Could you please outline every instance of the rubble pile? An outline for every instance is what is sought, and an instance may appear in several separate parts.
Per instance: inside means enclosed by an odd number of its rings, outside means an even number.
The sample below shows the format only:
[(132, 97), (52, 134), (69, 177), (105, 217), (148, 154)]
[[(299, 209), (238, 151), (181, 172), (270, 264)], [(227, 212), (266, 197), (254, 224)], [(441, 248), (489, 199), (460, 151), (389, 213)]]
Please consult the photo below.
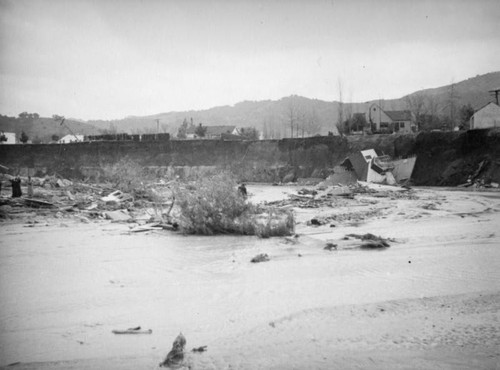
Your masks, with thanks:
[[(176, 224), (172, 223), (169, 214), (173, 205), (173, 200), (168, 201), (170, 192), (166, 183), (158, 183), (151, 188), (149, 193), (141, 192), (130, 194), (114, 189), (110, 183), (92, 184), (72, 181), (54, 176), (48, 176), (44, 178), (32, 177), (14, 177), (7, 174), (1, 174), (0, 179), (2, 186), (0, 192), (0, 220), (39, 216), (56, 218), (60, 219), (71, 218), (87, 223), (93, 220), (110, 220), (114, 222), (124, 222), (131, 223), (131, 231), (135, 232), (159, 229), (176, 229)], [(14, 195), (13, 184), (19, 184), (19, 194)]]

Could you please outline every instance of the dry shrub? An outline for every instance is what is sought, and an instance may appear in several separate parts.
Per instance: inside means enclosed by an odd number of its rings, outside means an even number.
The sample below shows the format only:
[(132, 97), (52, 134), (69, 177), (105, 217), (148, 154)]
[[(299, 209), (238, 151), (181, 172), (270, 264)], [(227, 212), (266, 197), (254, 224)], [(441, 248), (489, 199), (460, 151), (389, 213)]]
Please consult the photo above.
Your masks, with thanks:
[(139, 165), (138, 163), (127, 158), (122, 158), (121, 160), (113, 164), (106, 165), (102, 167), (103, 174), (101, 178), (111, 183), (115, 189), (118, 189), (125, 192), (132, 192), (140, 190), (144, 190), (144, 171), (143, 166)]
[(258, 235), (264, 237), (283, 235), (289, 235), (293, 230), (294, 224), (293, 215), (290, 211), (270, 210), (252, 204), (239, 194), (236, 181), (233, 176), (227, 173), (221, 173), (213, 176), (200, 179), (189, 185), (178, 186), (174, 192), (178, 209), (180, 227), (186, 233), (208, 235), (226, 233), (231, 233), (249, 235)]
[(294, 216), (292, 212), (288, 210), (284, 210), (275, 208), (269, 208), (266, 213), (260, 215), (260, 220), (265, 222), (260, 222), (256, 223), (256, 234), (260, 237), (265, 238), (275, 236), (279, 236), (290, 235), (294, 232), (295, 222)]

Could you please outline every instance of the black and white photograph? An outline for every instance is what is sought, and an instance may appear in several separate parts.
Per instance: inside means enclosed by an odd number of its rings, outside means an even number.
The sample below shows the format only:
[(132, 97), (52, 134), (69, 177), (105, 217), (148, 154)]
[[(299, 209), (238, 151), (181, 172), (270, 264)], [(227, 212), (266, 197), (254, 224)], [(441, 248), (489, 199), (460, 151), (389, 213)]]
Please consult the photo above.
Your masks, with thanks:
[(130, 370), (153, 369), (216, 370), (327, 370), (500, 369), (500, 1), (493, 0), (0, 0), (0, 370)]

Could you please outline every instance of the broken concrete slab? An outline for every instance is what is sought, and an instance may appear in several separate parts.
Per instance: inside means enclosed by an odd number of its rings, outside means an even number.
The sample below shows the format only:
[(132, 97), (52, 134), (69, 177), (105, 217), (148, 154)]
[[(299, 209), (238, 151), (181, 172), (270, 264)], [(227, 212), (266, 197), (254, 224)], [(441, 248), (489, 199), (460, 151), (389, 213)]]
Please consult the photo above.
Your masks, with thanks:
[(128, 213), (127, 211), (123, 210), (118, 210), (114, 211), (110, 211), (104, 212), (104, 216), (108, 219), (117, 222), (122, 222), (131, 220), (132, 218)]

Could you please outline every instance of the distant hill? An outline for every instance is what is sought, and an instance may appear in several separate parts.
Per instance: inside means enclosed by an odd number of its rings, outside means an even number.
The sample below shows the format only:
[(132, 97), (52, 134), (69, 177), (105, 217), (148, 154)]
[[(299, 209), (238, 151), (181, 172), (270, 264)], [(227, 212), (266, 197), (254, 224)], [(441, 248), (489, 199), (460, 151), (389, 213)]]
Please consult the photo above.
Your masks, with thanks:
[[(294, 136), (326, 135), (330, 131), (337, 134), (336, 124), (338, 120), (341, 105), (344, 119), (354, 113), (365, 113), (372, 103), (377, 103), (387, 110), (413, 109), (416, 102), (420, 102), (420, 109), (438, 115), (448, 115), (451, 108), (458, 110), (462, 105), (471, 104), (475, 110), (494, 99), (488, 91), (500, 87), (500, 72), (493, 72), (445, 86), (417, 91), (398, 99), (386, 100), (376, 100), (360, 103), (342, 104), (336, 101), (330, 102), (297, 96), (285, 97), (279, 100), (249, 101), (240, 102), (232, 106), (220, 106), (205, 110), (161, 113), (148, 116), (133, 116), (111, 121), (97, 120), (85, 122), (69, 118), (66, 123), (75, 134), (96, 134), (109, 132), (146, 133), (167, 132), (175, 136), (184, 119), (196, 125), (200, 123), (206, 126), (225, 125), (234, 125), (238, 127), (253, 127), (262, 132), (269, 138), (290, 137), (290, 122), (293, 121)], [(32, 140), (37, 137), (47, 142), (54, 133), (61, 137), (70, 133), (68, 128), (49, 118), (40, 118), (31, 123), (14, 120), (0, 115), (0, 130), (14, 132), (19, 135), (23, 129)]]
[[(109, 121), (88, 121), (101, 129), (115, 129), (131, 133), (146, 132), (156, 132), (158, 126), (161, 132), (168, 132), (175, 136), (179, 127), (185, 119), (208, 126), (217, 125), (235, 125), (239, 127), (254, 127), (261, 131), (267, 132), (267, 137), (277, 137), (290, 136), (290, 122), (291, 110), (294, 110), (298, 121), (306, 121), (305, 125), (300, 122), (298, 136), (302, 136), (301, 127), (311, 124), (317, 128), (310, 132), (325, 135), (330, 131), (337, 133), (336, 125), (339, 115), (340, 102), (329, 102), (297, 96), (289, 96), (276, 101), (269, 100), (261, 101), (246, 101), (230, 106), (222, 106), (200, 111), (170, 112), (141, 117), (128, 117), (121, 120)], [(411, 109), (410, 102), (417, 98), (421, 99), (424, 105), (423, 109), (432, 109), (435, 114), (443, 115), (448, 114), (451, 99), (456, 110), (463, 105), (471, 104), (476, 110), (494, 98), (488, 91), (494, 88), (500, 87), (500, 72), (493, 72), (441, 87), (421, 90), (398, 99), (386, 100), (375, 100), (362, 103), (343, 104), (343, 117), (356, 113), (364, 113), (372, 103), (376, 103), (388, 110), (398, 110)], [(294, 136), (298, 135), (294, 129)]]
[(18, 141), (23, 130), (27, 134), (29, 139), (33, 142), (39, 142), (48, 143), (52, 141), (52, 136), (57, 134), (60, 138), (73, 132), (74, 134), (89, 135), (99, 133), (100, 129), (88, 123), (78, 121), (69, 119), (65, 120), (63, 125), (51, 118), (45, 118), (41, 117), (32, 119), (24, 119), (13, 117), (9, 117), (0, 115), (0, 131), (9, 132), (15, 132)]
[(478, 109), (490, 101), (494, 101), (494, 97), (488, 91), (500, 87), (500, 72), (493, 72), (487, 74), (481, 75), (448, 85), (440, 87), (421, 90), (410, 94), (402, 98), (393, 100), (387, 100), (383, 102), (392, 109), (407, 109), (407, 104), (408, 98), (422, 97), (425, 100), (432, 100), (438, 107), (438, 111), (445, 112), (451, 98), (453, 98), (455, 106), (460, 106), (468, 104), (472, 105), (474, 109)]

